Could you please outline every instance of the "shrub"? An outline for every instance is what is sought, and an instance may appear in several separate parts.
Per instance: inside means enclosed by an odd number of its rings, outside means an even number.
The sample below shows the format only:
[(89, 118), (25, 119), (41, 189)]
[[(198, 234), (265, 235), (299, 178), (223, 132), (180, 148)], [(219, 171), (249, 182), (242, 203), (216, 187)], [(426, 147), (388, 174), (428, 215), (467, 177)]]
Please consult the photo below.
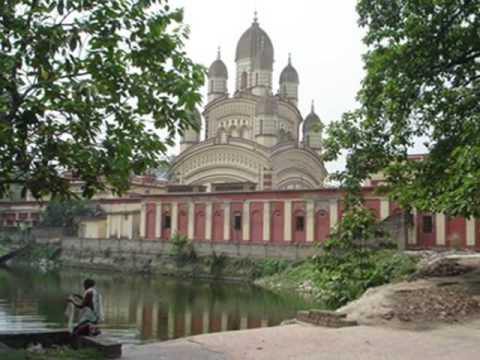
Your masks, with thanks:
[(289, 261), (282, 259), (269, 258), (258, 261), (255, 265), (255, 269), (254, 276), (256, 278), (275, 275), (275, 274), (280, 273), (287, 269), (289, 265)]
[(172, 238), (171, 242), (172, 244), (170, 255), (175, 258), (178, 265), (182, 264), (186, 262), (189, 262), (197, 260), (197, 255), (195, 251), (193, 243), (185, 236), (179, 234), (175, 234)]
[(210, 268), (210, 274), (216, 277), (220, 276), (222, 272), (226, 265), (227, 259), (226, 254), (222, 253), (218, 256), (215, 251), (213, 251), (209, 262)]

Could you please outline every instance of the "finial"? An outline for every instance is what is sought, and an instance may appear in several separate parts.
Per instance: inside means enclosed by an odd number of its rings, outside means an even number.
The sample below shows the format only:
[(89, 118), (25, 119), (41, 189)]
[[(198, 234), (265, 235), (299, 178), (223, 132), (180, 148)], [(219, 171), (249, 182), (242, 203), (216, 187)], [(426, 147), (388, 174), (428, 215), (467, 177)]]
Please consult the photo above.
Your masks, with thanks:
[(258, 12), (255, 8), (254, 15), (254, 19), (253, 21), (256, 25), (258, 22)]
[(220, 60), (221, 58), (221, 48), (222, 47), (218, 46), (217, 51), (217, 60)]
[(315, 107), (314, 100), (312, 100), (311, 107), (311, 112), (314, 113), (315, 111)]
[(291, 52), (289, 52), (288, 57), (288, 64), (291, 65)]

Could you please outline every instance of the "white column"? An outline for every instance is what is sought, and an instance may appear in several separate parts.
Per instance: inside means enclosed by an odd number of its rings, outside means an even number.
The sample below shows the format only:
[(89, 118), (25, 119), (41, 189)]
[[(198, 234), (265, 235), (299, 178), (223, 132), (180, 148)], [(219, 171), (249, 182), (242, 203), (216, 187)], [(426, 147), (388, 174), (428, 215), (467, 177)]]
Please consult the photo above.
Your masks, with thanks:
[(435, 218), (436, 225), (435, 223), (436, 229), (436, 245), (441, 246), (445, 246), (446, 244), (446, 218), (445, 214), (438, 213), (435, 215), (436, 219)]
[(466, 219), (466, 242), (467, 246), (475, 246), (476, 244), (476, 234), (475, 227), (476, 223), (474, 218), (470, 218)]
[(110, 238), (111, 228), (111, 215), (107, 215), (106, 222), (106, 238), (108, 239)]
[(390, 206), (388, 198), (386, 199), (381, 199), (380, 202), (380, 220), (383, 220), (390, 216)]
[(250, 239), (250, 203), (246, 200), (243, 205), (242, 226), (242, 237), (244, 241), (249, 241)]
[(146, 205), (144, 202), (141, 206), (140, 223), (140, 238), (145, 238), (146, 232)]
[(417, 219), (417, 213), (416, 209), (412, 209), (412, 215), (413, 221), (410, 235), (408, 239), (408, 244), (412, 245), (416, 245), (417, 243), (417, 226), (418, 228)]
[(313, 242), (315, 237), (314, 233), (315, 225), (315, 204), (313, 200), (309, 200), (306, 204), (306, 242)]
[(172, 304), (170, 304), (168, 308), (167, 328), (167, 335), (169, 339), (172, 339), (175, 335), (175, 316), (174, 309)]
[(241, 313), (240, 316), (240, 330), (243, 330), (248, 328), (248, 318), (247, 314), (243, 313)]
[(161, 238), (162, 220), (162, 205), (161, 203), (157, 203), (156, 206), (156, 217), (155, 232), (155, 236), (158, 240), (159, 239)]
[(270, 235), (271, 223), (271, 203), (269, 202), (265, 202), (263, 207), (264, 211), (263, 218), (263, 238), (265, 242), (266, 242), (270, 241), (271, 233)]
[(222, 312), (221, 315), (221, 331), (227, 331), (228, 329), (228, 314), (226, 312)]
[(178, 204), (177, 202), (173, 202), (171, 205), (171, 237), (175, 236), (177, 232), (178, 226)]
[(126, 224), (125, 229), (126, 227), (126, 230), (124, 229), (126, 233), (125, 234), (128, 239), (132, 239), (133, 237), (133, 215), (131, 214), (130, 213), (127, 217)]
[(331, 200), (330, 201), (329, 209), (330, 221), (330, 229), (333, 230), (336, 226), (338, 222), (338, 199), (333, 199)]
[(212, 240), (212, 203), (208, 203), (206, 204), (205, 217), (205, 240), (210, 241)]
[(290, 200), (286, 200), (284, 204), (284, 239), (287, 243), (288, 242), (292, 241), (292, 203)]
[(204, 334), (209, 333), (210, 327), (210, 314), (208, 309), (206, 309), (203, 311), (202, 318), (202, 333)]
[(158, 316), (159, 318), (158, 309), (158, 304), (156, 301), (153, 305), (152, 314), (152, 332), (153, 338), (157, 338), (156, 337), (158, 333)]
[(194, 230), (195, 222), (194, 224), (195, 219), (194, 206), (195, 206), (194, 202), (189, 202), (188, 207), (188, 238), (191, 240), (193, 240), (194, 236)]
[(140, 330), (143, 326), (143, 299), (140, 299), (138, 303), (137, 302), (136, 315), (136, 322), (137, 328), (140, 328)]
[(230, 220), (231, 208), (231, 204), (229, 203), (224, 203), (224, 235), (223, 237), (225, 241), (229, 241), (230, 239)]
[(121, 214), (117, 216), (117, 233), (116, 235), (117, 239), (120, 239), (122, 235), (122, 230), (123, 226), (124, 218), (123, 214)]
[(184, 336), (190, 336), (192, 333), (192, 314), (191, 310), (189, 306), (187, 306), (185, 310), (185, 332)]

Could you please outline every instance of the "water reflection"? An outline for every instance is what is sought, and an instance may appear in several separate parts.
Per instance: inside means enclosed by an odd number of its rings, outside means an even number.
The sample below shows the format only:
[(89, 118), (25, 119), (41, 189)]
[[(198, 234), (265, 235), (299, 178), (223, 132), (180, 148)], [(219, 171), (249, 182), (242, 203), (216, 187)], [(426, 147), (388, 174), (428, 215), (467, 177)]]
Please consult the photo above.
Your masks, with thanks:
[(8, 330), (57, 328), (65, 326), (64, 314), (66, 297), (71, 293), (79, 293), (84, 278), (91, 277), (97, 281), (97, 286), (104, 296), (105, 316), (104, 332), (118, 338), (127, 343), (132, 343), (153, 340), (166, 340), (185, 336), (222, 331), (254, 328), (278, 325), (281, 321), (293, 317), (298, 310), (309, 306), (296, 298), (285, 298), (242, 284), (228, 284), (197, 280), (178, 280), (169, 278), (116, 275), (67, 271), (47, 275), (27, 270), (0, 270), (0, 331)]

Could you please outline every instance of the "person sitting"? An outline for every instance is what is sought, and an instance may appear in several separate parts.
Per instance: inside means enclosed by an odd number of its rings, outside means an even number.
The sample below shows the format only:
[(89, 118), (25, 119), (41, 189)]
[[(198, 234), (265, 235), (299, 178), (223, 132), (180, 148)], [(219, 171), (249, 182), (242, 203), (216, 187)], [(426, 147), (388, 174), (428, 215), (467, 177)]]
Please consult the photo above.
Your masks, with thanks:
[(83, 284), (85, 289), (83, 296), (72, 294), (67, 301), (73, 304), (79, 311), (79, 320), (77, 324), (73, 329), (72, 333), (75, 335), (92, 336), (100, 335), (100, 331), (97, 326), (102, 319), (103, 315), (102, 303), (101, 296), (95, 287), (95, 281), (91, 279), (86, 279)]

